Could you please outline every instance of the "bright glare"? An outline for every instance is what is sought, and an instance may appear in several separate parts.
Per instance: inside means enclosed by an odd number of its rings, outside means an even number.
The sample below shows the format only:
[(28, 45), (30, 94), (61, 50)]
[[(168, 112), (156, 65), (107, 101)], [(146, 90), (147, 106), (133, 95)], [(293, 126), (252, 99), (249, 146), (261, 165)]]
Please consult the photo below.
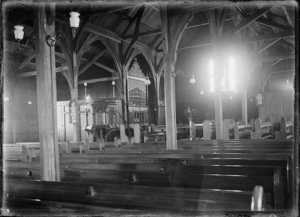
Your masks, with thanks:
[(32, 103), (32, 101), (29, 100), (28, 103), (30, 106)]
[(235, 59), (232, 57), (229, 58), (228, 67), (228, 74), (229, 86), (229, 90), (235, 90), (236, 84), (236, 74), (235, 63)]
[(9, 101), (9, 97), (6, 97), (5, 95), (4, 100), (5, 102)]
[(214, 72), (213, 61), (212, 58), (209, 62), (209, 90), (210, 92), (214, 92), (215, 91), (214, 80)]
[(87, 101), (91, 100), (91, 99), (90, 95), (87, 95), (86, 99)]
[(192, 84), (196, 83), (196, 80), (194, 75), (191, 76), (193, 77), (191, 77), (189, 82)]
[[(221, 76), (221, 91), (226, 91), (230, 90), (231, 91), (235, 91), (236, 89), (236, 66), (235, 59), (232, 57), (230, 57), (228, 61), (228, 67), (224, 69), (224, 70)], [(209, 91), (211, 92), (215, 92), (214, 73), (214, 66), (212, 58), (209, 63)]]

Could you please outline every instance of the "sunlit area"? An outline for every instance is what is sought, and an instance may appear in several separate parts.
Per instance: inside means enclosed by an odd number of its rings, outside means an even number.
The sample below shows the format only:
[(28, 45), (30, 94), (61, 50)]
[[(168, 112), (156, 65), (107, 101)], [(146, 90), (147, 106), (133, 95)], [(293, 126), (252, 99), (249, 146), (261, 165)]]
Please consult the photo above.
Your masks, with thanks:
[(8, 216), (180, 216), (239, 216), (298, 217), (299, 197), (299, 82), (297, 41), (298, 7), (296, 1), (256, 1), (245, 3), (241, 1), (139, 1), (23, 1), (2, 1), (2, 45), (1, 85), (2, 131), (2, 202), (1, 215)]

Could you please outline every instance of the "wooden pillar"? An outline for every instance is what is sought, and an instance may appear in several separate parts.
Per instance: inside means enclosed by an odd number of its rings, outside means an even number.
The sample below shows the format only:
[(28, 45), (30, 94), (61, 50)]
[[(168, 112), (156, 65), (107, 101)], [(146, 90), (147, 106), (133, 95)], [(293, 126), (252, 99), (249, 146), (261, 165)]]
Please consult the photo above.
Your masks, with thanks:
[(167, 149), (177, 150), (177, 141), (176, 122), (176, 108), (175, 87), (175, 80), (174, 71), (172, 71), (172, 68), (174, 68), (174, 64), (172, 63), (170, 58), (170, 54), (165, 54), (164, 57), (164, 72), (165, 76), (164, 76), (165, 98), (165, 109), (166, 123)]
[[(221, 80), (223, 73), (224, 68), (223, 67), (223, 63), (221, 58), (216, 55), (217, 58), (215, 59), (214, 64), (214, 71), (215, 77), (214, 75), (215, 81), (215, 119), (216, 135), (216, 139), (220, 140), (221, 139), (223, 138), (223, 110), (222, 101), (221, 84)], [(216, 51), (215, 54), (217, 54)]]
[[(71, 92), (72, 98), (74, 101), (76, 105), (75, 110), (75, 123), (73, 123), (73, 137), (75, 142), (80, 142), (81, 140), (81, 135), (80, 118), (80, 105), (78, 103), (78, 80), (74, 78), (74, 87)], [(76, 85), (75, 83), (76, 81)]]
[(248, 119), (247, 112), (247, 89), (245, 88), (242, 93), (242, 120), (243, 124), (247, 124)]
[[(57, 135), (57, 126), (56, 91), (55, 50), (54, 46), (50, 47), (46, 42), (46, 38), (48, 35), (53, 36), (55, 35), (55, 24), (54, 19), (51, 24), (48, 24), (45, 9), (50, 5), (42, 2), (37, 9), (36, 30), (36, 58), (37, 80), (37, 95), (38, 113), (39, 135), (39, 139), (41, 147), (41, 155), (42, 180), (47, 181), (60, 181), (59, 158), (59, 151)], [(50, 7), (54, 7), (50, 11), (50, 16), (55, 16), (54, 5), (53, 3)]]
[(179, 16), (171, 16), (170, 9), (167, 4), (162, 4), (159, 9), (160, 11), (161, 27), (162, 31), (164, 55), (163, 59), (164, 67), (164, 78), (165, 100), (166, 129), (167, 137), (167, 149), (177, 149), (176, 109), (175, 86), (175, 75), (176, 77), (175, 69), (175, 65), (177, 57), (176, 49), (177, 49), (180, 39), (185, 29), (188, 24), (193, 18), (193, 14), (186, 14)]

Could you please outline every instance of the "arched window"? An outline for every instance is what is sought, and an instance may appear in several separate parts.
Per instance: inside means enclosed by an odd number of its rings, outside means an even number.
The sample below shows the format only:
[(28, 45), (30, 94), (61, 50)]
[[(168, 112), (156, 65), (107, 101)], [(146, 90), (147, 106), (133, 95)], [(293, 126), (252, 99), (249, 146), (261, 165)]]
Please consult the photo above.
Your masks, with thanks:
[[(236, 68), (235, 59), (232, 57), (231, 56), (228, 60), (227, 64), (226, 64), (222, 74), (221, 75), (221, 91), (234, 91), (236, 88)], [(209, 91), (211, 92), (215, 92), (215, 78), (214, 63), (212, 59), (209, 62)]]

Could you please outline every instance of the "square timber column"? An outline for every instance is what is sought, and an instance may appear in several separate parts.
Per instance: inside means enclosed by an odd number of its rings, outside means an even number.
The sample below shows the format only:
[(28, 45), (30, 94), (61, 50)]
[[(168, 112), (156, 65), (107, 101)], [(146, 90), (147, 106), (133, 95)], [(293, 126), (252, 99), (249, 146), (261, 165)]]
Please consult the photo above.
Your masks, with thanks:
[(221, 84), (221, 80), (223, 75), (224, 70), (222, 58), (217, 55), (216, 56), (215, 67), (215, 92), (215, 121), (216, 135), (216, 139), (219, 140), (223, 139), (223, 112), (222, 99)]
[(241, 98), (242, 106), (242, 120), (243, 124), (247, 124), (248, 120), (247, 103), (247, 90), (246, 88), (242, 90), (242, 100)]
[[(42, 180), (47, 181), (60, 181), (59, 158), (57, 131), (57, 124), (56, 85), (55, 56), (55, 50), (54, 46), (49, 46), (47, 43), (47, 36), (55, 36), (55, 23), (53, 17), (55, 17), (54, 4), (40, 3), (37, 9), (37, 15), (35, 23), (36, 37), (36, 64), (37, 76), (36, 80), (37, 84), (37, 93), (38, 115), (39, 137), (41, 148), (40, 157), (41, 155)], [(46, 16), (46, 8), (50, 9), (50, 13)]]
[(176, 115), (176, 108), (175, 87), (175, 72), (171, 69), (174, 69), (174, 67), (170, 57), (171, 54), (165, 54), (164, 57), (164, 80), (165, 102), (165, 109), (166, 125), (167, 147), (168, 150), (176, 150), (177, 148), (177, 140)]

